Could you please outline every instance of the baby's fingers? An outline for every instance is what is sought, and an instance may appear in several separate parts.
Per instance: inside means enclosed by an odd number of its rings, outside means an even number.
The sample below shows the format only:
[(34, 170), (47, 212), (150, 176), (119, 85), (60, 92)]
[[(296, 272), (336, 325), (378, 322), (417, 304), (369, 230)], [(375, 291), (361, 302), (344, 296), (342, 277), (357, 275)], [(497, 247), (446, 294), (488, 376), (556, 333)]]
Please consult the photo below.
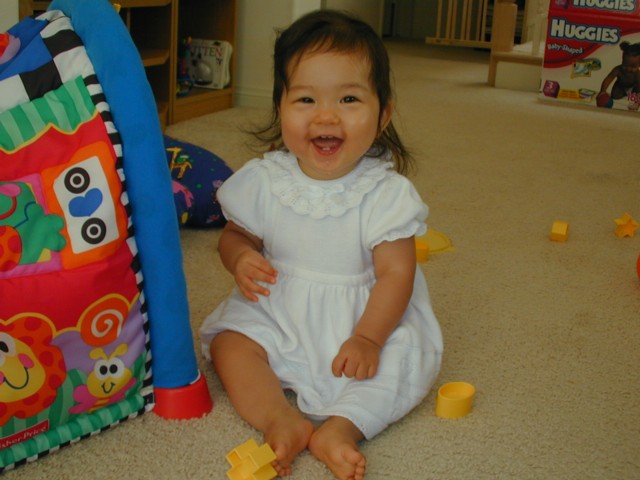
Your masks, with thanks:
[(344, 371), (346, 365), (347, 359), (345, 355), (338, 354), (334, 359), (331, 366), (333, 375), (337, 377), (341, 377)]
[(267, 261), (266, 265), (262, 265), (258, 267), (253, 270), (250, 276), (254, 281), (258, 281), (270, 284), (275, 284), (277, 279), (277, 272), (272, 268)]
[(258, 295), (265, 296), (265, 297), (270, 295), (269, 289), (265, 286), (261, 284), (256, 282), (252, 279), (248, 277), (243, 277), (235, 279), (237, 284), (241, 293), (242, 293), (244, 297), (251, 301), (255, 302), (259, 301)]
[(238, 259), (235, 270), (236, 277), (247, 277), (255, 281), (261, 281), (272, 284), (276, 283), (277, 272), (269, 262), (261, 255), (256, 252), (249, 252)]
[(350, 367), (349, 364), (345, 370), (345, 375), (350, 378), (355, 378), (358, 380), (363, 380), (374, 377), (376, 372), (376, 366), (366, 363), (358, 363)]
[(348, 378), (355, 378), (358, 380), (363, 380), (374, 377), (377, 371), (377, 365), (374, 363), (369, 363), (355, 360), (343, 354), (338, 354), (332, 363), (332, 373), (337, 377), (345, 376)]

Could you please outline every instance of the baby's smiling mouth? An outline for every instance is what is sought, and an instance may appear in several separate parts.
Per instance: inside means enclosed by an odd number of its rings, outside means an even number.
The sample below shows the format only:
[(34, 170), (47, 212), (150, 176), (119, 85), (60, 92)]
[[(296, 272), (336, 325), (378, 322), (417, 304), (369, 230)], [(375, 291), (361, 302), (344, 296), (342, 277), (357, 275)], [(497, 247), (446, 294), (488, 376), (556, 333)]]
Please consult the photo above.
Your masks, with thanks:
[(328, 155), (335, 153), (339, 149), (343, 142), (343, 140), (337, 137), (331, 136), (327, 136), (323, 135), (312, 139), (312, 142), (316, 148), (321, 154)]

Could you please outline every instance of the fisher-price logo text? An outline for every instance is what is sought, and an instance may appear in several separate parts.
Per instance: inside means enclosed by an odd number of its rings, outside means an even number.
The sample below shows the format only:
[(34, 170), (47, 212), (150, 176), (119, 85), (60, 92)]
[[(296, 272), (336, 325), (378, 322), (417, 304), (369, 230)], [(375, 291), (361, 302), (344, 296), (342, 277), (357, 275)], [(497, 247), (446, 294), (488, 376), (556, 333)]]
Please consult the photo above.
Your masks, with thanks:
[(559, 18), (552, 18), (549, 30), (549, 36), (553, 38), (568, 39), (572, 39), (600, 43), (618, 44), (620, 39), (620, 30), (615, 27), (575, 24), (569, 22), (565, 19)]
[(613, 11), (624, 12), (633, 12), (635, 9), (635, 0), (572, 0), (572, 6), (579, 8), (590, 8)]

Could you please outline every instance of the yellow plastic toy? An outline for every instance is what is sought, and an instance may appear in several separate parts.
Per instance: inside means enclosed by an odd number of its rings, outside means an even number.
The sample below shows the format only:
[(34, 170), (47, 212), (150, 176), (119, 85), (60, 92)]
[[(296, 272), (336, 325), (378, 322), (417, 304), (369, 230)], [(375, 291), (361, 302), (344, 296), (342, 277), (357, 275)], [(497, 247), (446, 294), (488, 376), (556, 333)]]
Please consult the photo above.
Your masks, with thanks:
[(227, 477), (231, 480), (270, 480), (276, 477), (277, 473), (271, 464), (276, 459), (276, 455), (268, 444), (258, 445), (254, 439), (249, 439), (247, 442), (235, 448), (226, 455), (226, 459), (232, 468), (227, 473)]
[(629, 213), (625, 213), (622, 217), (614, 220), (617, 225), (615, 231), (616, 236), (620, 237), (634, 237), (635, 231), (640, 225), (633, 219)]
[(550, 238), (553, 241), (562, 242), (566, 242), (568, 236), (569, 224), (566, 222), (557, 220), (553, 223), (551, 231)]
[(449, 238), (440, 232), (430, 229), (429, 228), (425, 234), (415, 238), (417, 262), (422, 263), (426, 262), (431, 254), (435, 254), (455, 250)]
[(451, 382), (444, 385), (439, 388), (436, 400), (436, 415), (440, 417), (453, 419), (463, 417), (471, 411), (473, 401), (475, 394), (475, 386), (466, 382)]
[(427, 262), (429, 254), (429, 245), (426, 241), (417, 239), (415, 241), (416, 254), (416, 258), (417, 262), (422, 263)]

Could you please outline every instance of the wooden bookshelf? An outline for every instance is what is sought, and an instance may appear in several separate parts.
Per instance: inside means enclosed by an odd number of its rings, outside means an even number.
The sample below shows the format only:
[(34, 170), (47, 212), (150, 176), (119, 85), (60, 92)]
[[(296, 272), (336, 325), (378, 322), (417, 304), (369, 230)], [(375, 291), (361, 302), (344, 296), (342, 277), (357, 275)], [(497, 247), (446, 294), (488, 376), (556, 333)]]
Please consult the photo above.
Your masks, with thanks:
[[(236, 20), (236, 0), (112, 0), (120, 6), (120, 15), (138, 50), (157, 104), (159, 118), (163, 129), (169, 124), (231, 107), (233, 103), (233, 89), (235, 58)], [(230, 68), (231, 72), (231, 85), (221, 90), (214, 90), (195, 87), (187, 96), (177, 98), (177, 69), (178, 47), (182, 39), (188, 37), (216, 40), (223, 40), (231, 43), (234, 49)], [(19, 16), (22, 18), (45, 10), (49, 7), (50, 1), (19, 0)]]
[(224, 89), (216, 90), (194, 87), (187, 96), (177, 97), (173, 106), (171, 123), (174, 123), (205, 114), (232, 107), (233, 103), (233, 90), (236, 53), (235, 49), (237, 8), (235, 0), (180, 0), (178, 18), (178, 42), (187, 37), (226, 41), (230, 43), (234, 49), (232, 55), (230, 68), (231, 76), (231, 84)]

